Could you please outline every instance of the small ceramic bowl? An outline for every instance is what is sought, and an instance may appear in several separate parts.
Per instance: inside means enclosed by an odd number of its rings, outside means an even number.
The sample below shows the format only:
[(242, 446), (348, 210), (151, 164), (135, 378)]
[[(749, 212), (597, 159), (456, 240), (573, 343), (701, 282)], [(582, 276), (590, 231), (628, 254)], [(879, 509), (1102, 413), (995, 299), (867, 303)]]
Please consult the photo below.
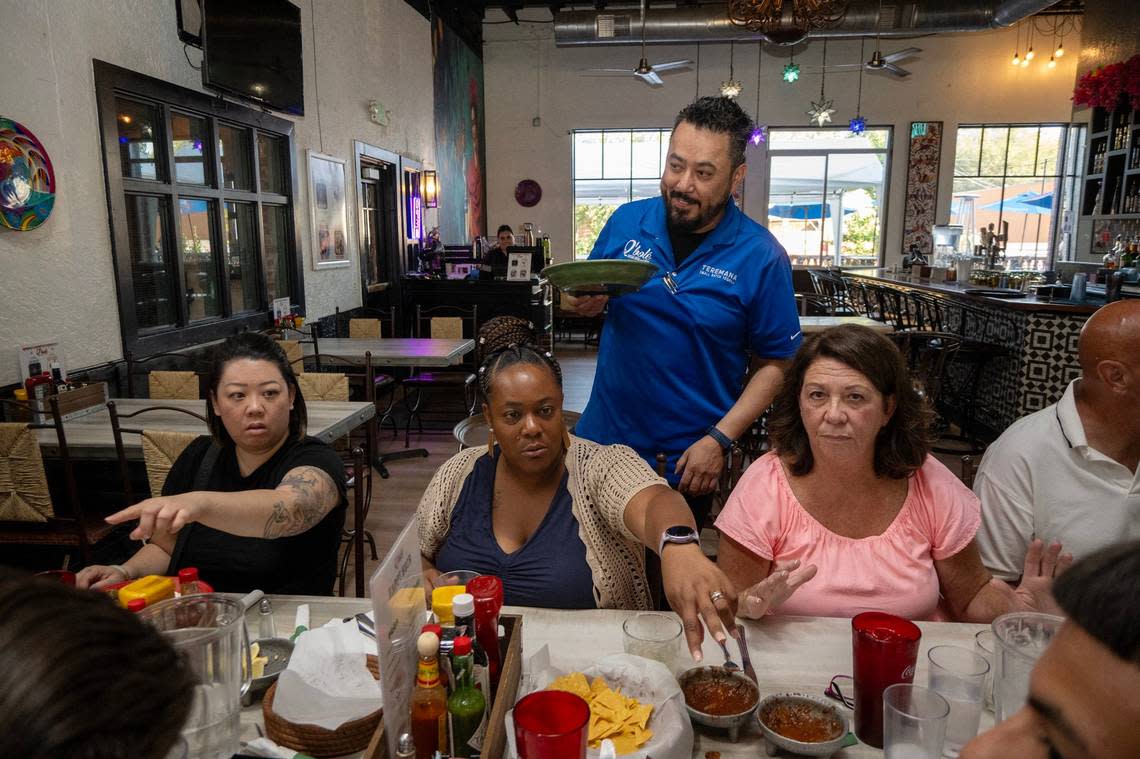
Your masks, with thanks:
[[(757, 719), (766, 739), (768, 756), (775, 756), (780, 749), (797, 755), (808, 756), (829, 756), (840, 749), (848, 730), (847, 720), (844, 714), (834, 705), (822, 698), (802, 693), (787, 692), (768, 696), (759, 703), (757, 710)], [(780, 706), (789, 706), (808, 710), (813, 716), (817, 715), (823, 718), (830, 718), (838, 725), (832, 733), (834, 737), (826, 741), (806, 742), (789, 738), (771, 729), (764, 721), (770, 710)]]
[(729, 741), (736, 742), (741, 727), (751, 721), (759, 703), (759, 691), (757, 685), (743, 673), (730, 671), (720, 666), (699, 666), (687, 670), (679, 676), (678, 680), (684, 694), (686, 686), (694, 682), (707, 679), (722, 680), (731, 680), (744, 684), (752, 695), (752, 705), (743, 712), (726, 715), (716, 715), (703, 712), (690, 706), (686, 699), (686, 708), (692, 721), (708, 727), (727, 729)]
[(266, 691), (286, 667), (294, 649), (294, 642), (285, 638), (258, 639), (260, 655), (269, 659), (265, 666), (263, 676), (252, 679), (251, 685), (243, 699), (246, 706), (252, 704), (253, 700)]

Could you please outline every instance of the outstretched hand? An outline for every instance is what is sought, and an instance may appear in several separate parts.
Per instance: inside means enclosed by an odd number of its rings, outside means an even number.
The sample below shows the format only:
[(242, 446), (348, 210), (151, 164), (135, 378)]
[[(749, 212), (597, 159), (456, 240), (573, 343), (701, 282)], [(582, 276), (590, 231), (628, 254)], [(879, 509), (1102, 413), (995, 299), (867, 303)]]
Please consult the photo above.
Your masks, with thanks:
[(111, 524), (119, 524), (136, 520), (140, 523), (129, 533), (132, 540), (149, 540), (155, 535), (174, 535), (188, 524), (199, 521), (204, 510), (205, 505), (200, 493), (191, 492), (172, 496), (163, 496), (147, 499), (106, 517), (106, 521)]
[(765, 578), (741, 593), (739, 604), (739, 616), (747, 618), (758, 619), (785, 602), (799, 587), (813, 578), (817, 572), (817, 565), (811, 565), (801, 568), (799, 560), (776, 562), (771, 573)]
[(1063, 614), (1052, 595), (1052, 586), (1054, 578), (1066, 571), (1073, 562), (1072, 554), (1062, 552), (1062, 545), (1058, 542), (1054, 542), (1046, 548), (1043, 540), (1035, 539), (1028, 546), (1021, 582), (1014, 591), (1018, 604), (1024, 609), (1059, 615)]
[(672, 608), (681, 618), (688, 647), (694, 660), (700, 662), (702, 658), (701, 647), (705, 626), (714, 638), (720, 641), (727, 640), (726, 629), (735, 629), (736, 592), (732, 584), (720, 569), (705, 557), (698, 544), (667, 545), (661, 556), (662, 576), (665, 594)]

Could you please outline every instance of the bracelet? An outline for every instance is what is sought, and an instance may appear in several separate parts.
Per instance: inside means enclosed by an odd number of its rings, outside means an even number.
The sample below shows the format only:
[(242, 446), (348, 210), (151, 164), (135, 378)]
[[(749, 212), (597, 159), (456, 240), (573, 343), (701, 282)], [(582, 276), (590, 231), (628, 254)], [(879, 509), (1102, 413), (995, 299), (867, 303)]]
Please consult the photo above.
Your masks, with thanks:
[(734, 441), (717, 428), (715, 425), (710, 425), (705, 432), (706, 435), (714, 439), (723, 450), (727, 451), (733, 446)]
[(119, 571), (126, 579), (128, 581), (132, 581), (137, 579), (124, 565), (114, 564), (109, 566), (110, 569)]

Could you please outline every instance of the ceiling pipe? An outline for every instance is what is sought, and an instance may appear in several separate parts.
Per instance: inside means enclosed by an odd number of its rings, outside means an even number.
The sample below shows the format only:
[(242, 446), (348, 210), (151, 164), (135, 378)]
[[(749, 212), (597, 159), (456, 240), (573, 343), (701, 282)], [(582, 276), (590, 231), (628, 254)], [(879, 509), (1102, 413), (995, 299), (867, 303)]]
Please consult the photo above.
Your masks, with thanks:
[[(920, 4), (913, 2), (883, 2), (881, 19), (879, 0), (853, 0), (842, 22), (833, 27), (808, 32), (808, 38), (861, 37), (879, 34), (885, 37), (898, 37), (942, 33), (974, 32), (1006, 27), (1052, 6), (1058, 0), (1009, 0), (985, 2), (980, 0), (925, 0)], [(646, 43), (720, 43), (768, 40), (762, 35), (729, 22), (726, 3), (650, 10), (645, 24)], [(591, 11), (560, 11), (554, 15), (555, 42), (558, 47), (621, 45), (640, 43), (640, 23), (635, 9), (608, 9), (603, 13)], [(613, 36), (599, 36), (598, 29), (605, 26), (612, 23)], [(599, 17), (610, 16), (599, 24)]]

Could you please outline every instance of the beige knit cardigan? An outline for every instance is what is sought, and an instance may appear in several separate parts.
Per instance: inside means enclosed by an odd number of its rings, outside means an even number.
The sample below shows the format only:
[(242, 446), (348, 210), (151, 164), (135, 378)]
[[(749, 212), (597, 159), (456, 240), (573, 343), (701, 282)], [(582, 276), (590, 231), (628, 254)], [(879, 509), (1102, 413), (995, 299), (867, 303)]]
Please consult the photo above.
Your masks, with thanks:
[[(594, 599), (599, 608), (647, 609), (652, 605), (645, 573), (645, 548), (624, 523), (624, 508), (638, 492), (652, 485), (666, 485), (631, 448), (621, 445), (606, 446), (572, 436), (565, 461), (568, 472), (567, 486), (572, 502), (572, 512), (579, 525), (579, 536), (586, 548), (586, 560), (592, 574)], [(480, 457), (487, 455), (486, 448), (470, 448), (459, 452), (438, 469), (423, 495), (416, 514), (421, 554), (433, 562), (450, 529), (451, 514), (465, 481)]]

